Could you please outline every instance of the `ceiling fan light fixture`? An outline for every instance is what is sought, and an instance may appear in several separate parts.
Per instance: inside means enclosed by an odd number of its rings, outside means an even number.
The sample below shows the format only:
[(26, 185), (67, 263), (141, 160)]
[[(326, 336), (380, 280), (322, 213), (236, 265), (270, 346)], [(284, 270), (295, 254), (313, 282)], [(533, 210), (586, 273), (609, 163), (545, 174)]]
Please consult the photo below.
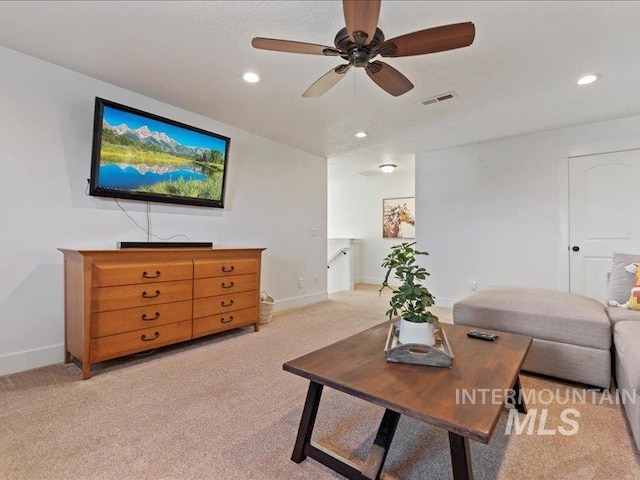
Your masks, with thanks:
[(390, 173), (394, 171), (397, 165), (388, 163), (387, 164), (383, 164), (379, 165), (379, 169), (384, 173), (386, 174)]
[(363, 131), (358, 131), (360, 132), (355, 133), (355, 137), (360, 138), (364, 138), (368, 136), (368, 133)]
[(243, 73), (242, 77), (245, 82), (250, 83), (256, 83), (260, 81), (260, 79), (259, 75), (254, 72), (252, 72), (248, 71), (248, 72)]
[(601, 76), (600, 74), (593, 73), (584, 75), (577, 80), (577, 84), (580, 85), (587, 85), (592, 83), (598, 80)]

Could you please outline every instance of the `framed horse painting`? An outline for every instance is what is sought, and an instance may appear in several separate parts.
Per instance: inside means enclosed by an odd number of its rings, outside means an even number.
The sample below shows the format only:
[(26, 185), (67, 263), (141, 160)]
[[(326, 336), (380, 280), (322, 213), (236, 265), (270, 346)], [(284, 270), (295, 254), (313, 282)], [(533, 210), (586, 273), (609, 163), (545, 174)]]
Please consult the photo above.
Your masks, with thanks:
[(406, 197), (402, 198), (393, 198), (383, 199), (383, 238), (415, 238), (415, 197)]

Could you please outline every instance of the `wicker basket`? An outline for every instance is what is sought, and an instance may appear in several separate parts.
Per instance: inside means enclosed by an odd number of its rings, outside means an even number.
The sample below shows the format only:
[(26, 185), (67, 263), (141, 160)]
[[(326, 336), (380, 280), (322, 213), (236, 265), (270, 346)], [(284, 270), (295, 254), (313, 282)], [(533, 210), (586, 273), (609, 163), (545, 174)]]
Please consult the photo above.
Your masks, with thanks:
[(269, 296), (266, 291), (262, 291), (260, 295), (259, 316), (259, 324), (267, 324), (271, 319), (273, 314), (274, 302), (273, 297)]

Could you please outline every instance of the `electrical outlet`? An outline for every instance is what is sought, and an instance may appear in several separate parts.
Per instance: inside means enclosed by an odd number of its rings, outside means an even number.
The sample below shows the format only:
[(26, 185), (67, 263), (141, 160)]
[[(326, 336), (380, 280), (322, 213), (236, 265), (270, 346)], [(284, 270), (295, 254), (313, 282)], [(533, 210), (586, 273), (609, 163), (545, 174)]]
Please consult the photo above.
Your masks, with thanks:
[(303, 278), (299, 278), (298, 281), (298, 288), (302, 288), (304, 287), (304, 283)]
[(319, 285), (319, 276), (315, 275), (317, 276), (314, 276), (314, 285), (317, 286)]
[(477, 290), (477, 281), (475, 280), (473, 280), (471, 285), (471, 289), (474, 291)]
[(315, 227), (312, 227), (311, 230), (311, 236), (319, 236), (319, 229)]

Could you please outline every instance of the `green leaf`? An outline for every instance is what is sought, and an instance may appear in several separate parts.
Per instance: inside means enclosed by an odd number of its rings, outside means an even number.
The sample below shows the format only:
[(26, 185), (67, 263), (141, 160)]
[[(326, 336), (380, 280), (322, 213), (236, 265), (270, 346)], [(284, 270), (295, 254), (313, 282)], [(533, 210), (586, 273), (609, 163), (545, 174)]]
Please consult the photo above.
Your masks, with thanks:
[[(390, 308), (386, 313), (389, 318), (400, 314), (407, 320), (420, 323), (437, 321), (437, 317), (426, 309), (434, 303), (434, 298), (427, 289), (420, 282), (426, 279), (429, 274), (424, 267), (418, 265), (416, 256), (429, 254), (425, 251), (420, 251), (415, 249), (416, 242), (409, 243), (405, 242), (398, 245), (392, 246), (389, 253), (385, 258), (382, 265), (386, 270), (380, 293), (386, 288), (390, 288), (393, 293), (389, 303)], [(393, 289), (388, 282), (392, 272), (401, 285)]]

